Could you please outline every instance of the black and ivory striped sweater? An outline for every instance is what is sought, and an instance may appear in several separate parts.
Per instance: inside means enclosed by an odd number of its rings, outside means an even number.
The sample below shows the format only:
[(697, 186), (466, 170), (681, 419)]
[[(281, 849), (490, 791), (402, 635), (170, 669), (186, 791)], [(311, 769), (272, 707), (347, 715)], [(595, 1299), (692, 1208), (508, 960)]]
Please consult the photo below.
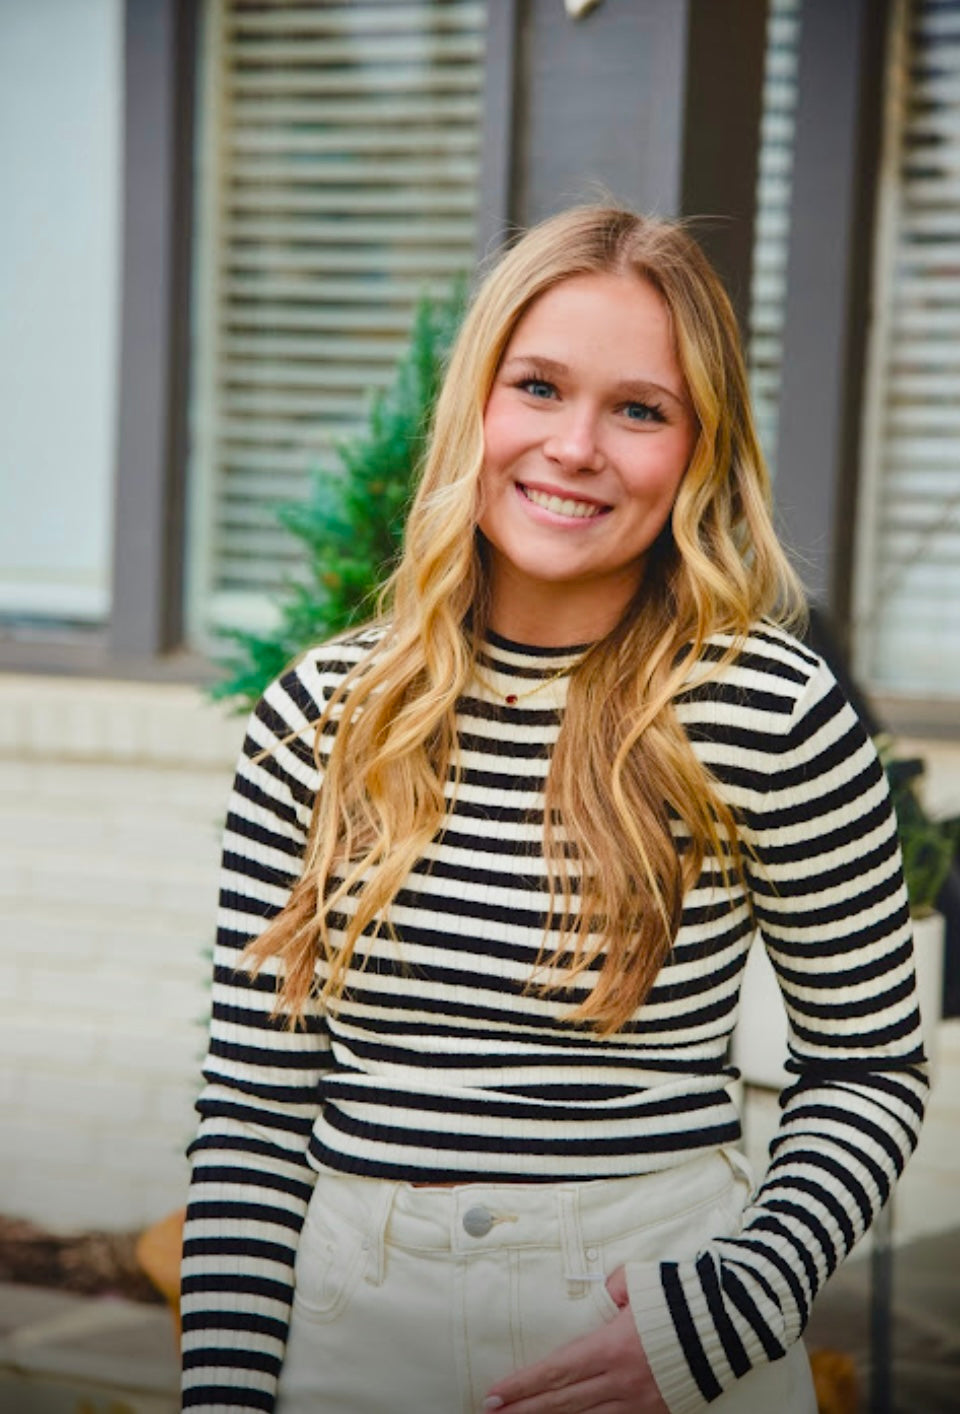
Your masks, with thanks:
[[(562, 711), (563, 679), (526, 698), (526, 689), (565, 661), (562, 650), (529, 649), (491, 636), (481, 682), (460, 703), (461, 780), (445, 827), (394, 903), (398, 942), (378, 939), (335, 1014), (313, 1017), (307, 1031), (287, 1032), (269, 1020), (275, 981), (266, 973), (253, 982), (232, 970), (241, 949), (283, 905), (298, 868), (319, 781), (311, 726), (343, 674), (376, 640), (364, 631), (315, 650), (268, 691), (249, 722), (226, 825), (210, 1048), (202, 1096), (183, 1264), (184, 1409), (273, 1409), (286, 1335), (295, 1251), (317, 1164), (359, 1174), (422, 1181), (589, 1179), (662, 1170), (739, 1138), (725, 1057), (755, 918), (788, 999), (795, 1084), (787, 1092), (768, 1172), (737, 1237), (716, 1241), (695, 1260), (631, 1270), (631, 1303), (657, 1382), (673, 1414), (701, 1409), (756, 1363), (775, 1359), (800, 1335), (817, 1289), (869, 1225), (916, 1142), (926, 1090), (914, 988), (910, 928), (889, 796), (873, 748), (823, 663), (784, 632), (764, 625), (719, 680), (687, 693), (677, 706), (689, 737), (739, 816), (749, 854), (748, 889), (727, 890), (709, 864), (685, 903), (680, 932), (650, 996), (623, 1030), (607, 1040), (559, 1018), (560, 1005), (526, 986), (543, 940), (542, 786)], [(490, 680), (521, 699), (509, 708), (488, 689)]]

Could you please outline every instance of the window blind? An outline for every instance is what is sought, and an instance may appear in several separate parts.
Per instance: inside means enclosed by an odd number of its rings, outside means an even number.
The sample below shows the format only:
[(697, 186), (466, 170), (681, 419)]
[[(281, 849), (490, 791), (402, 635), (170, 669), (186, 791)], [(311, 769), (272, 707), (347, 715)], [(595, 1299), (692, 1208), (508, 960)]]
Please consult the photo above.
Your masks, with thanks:
[(260, 626), (270, 619), (270, 597), (297, 568), (298, 546), (275, 524), (275, 505), (304, 495), (312, 471), (337, 475), (336, 443), (360, 429), (372, 394), (389, 381), (421, 293), (446, 297), (456, 277), (472, 267), (478, 187), (486, 4), (470, 0), (351, 0), (347, 3), (289, 3), (285, 0), (209, 0), (204, 15), (198, 201), (188, 603), (195, 642), (216, 625)]
[(865, 423), (856, 607), (858, 668), (870, 689), (908, 696), (960, 697), (960, 5), (954, 0), (901, 0), (895, 15), (889, 79), (889, 115), (882, 186), (875, 305)]
[(792, 178), (801, 0), (769, 0), (760, 143), (758, 162), (757, 205), (749, 320), (748, 358), (752, 398), (759, 436), (768, 464), (774, 471), (778, 420)]

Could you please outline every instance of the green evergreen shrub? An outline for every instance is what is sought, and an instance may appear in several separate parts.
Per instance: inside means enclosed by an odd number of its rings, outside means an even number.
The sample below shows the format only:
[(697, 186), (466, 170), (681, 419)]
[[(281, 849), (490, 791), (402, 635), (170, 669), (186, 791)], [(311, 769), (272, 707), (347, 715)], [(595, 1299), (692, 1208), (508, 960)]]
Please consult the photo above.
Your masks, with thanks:
[(891, 740), (882, 736), (879, 741), (880, 756), (887, 776), (895, 809), (911, 913), (918, 918), (933, 911), (954, 859), (960, 849), (960, 818), (933, 819), (923, 806), (918, 790), (925, 771), (923, 759), (895, 757)]
[(226, 676), (211, 690), (216, 698), (235, 700), (238, 710), (250, 709), (268, 685), (299, 653), (373, 614), (377, 591), (393, 568), (401, 545), (403, 528), (445, 362), (463, 312), (465, 297), (462, 282), (445, 302), (422, 298), (416, 309), (408, 347), (399, 360), (392, 384), (372, 400), (365, 432), (336, 446), (341, 474), (313, 473), (306, 501), (279, 505), (276, 514), (281, 525), (303, 544), (306, 576), (287, 582), (276, 600), (277, 622), (273, 630), (262, 634), (233, 628), (219, 634), (232, 648), (219, 662)]

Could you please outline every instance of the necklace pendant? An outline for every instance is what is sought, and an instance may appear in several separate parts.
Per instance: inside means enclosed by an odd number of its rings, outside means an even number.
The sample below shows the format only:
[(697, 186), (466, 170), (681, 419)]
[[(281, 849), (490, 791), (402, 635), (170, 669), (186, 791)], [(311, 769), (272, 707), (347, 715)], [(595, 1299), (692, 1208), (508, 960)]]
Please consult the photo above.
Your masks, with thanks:
[(514, 693), (510, 693), (505, 696), (505, 704), (511, 706), (516, 705), (518, 701), (518, 695)]

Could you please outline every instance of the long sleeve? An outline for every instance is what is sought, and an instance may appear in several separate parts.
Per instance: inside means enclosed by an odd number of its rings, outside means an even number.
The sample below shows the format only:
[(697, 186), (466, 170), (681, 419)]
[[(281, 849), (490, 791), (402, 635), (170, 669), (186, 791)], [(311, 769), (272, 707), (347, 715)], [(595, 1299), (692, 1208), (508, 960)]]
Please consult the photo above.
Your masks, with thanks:
[(233, 786), (225, 832), (213, 984), (210, 1041), (198, 1109), (202, 1120), (190, 1151), (193, 1167), (182, 1267), (183, 1359), (183, 1409), (204, 1410), (273, 1409), (288, 1324), (295, 1250), (315, 1176), (305, 1156), (317, 1109), (320, 1074), (329, 1062), (329, 1042), (322, 1019), (311, 1016), (305, 1029), (290, 1031), (271, 1017), (277, 975), (266, 968), (256, 980), (234, 970), (243, 947), (282, 909), (299, 871), (319, 775), (311, 752), (309, 723), (320, 713), (301, 675), (292, 673), (271, 687), (250, 719)]
[[(914, 980), (911, 931), (895, 824), (882, 767), (858, 720), (827, 669), (808, 655), (800, 659), (806, 680), (785, 718), (746, 698), (738, 729), (727, 731), (719, 749), (731, 797), (740, 809), (754, 917), (778, 976), (789, 1014), (792, 1083), (781, 1096), (782, 1117), (771, 1148), (771, 1163), (735, 1237), (716, 1241), (690, 1261), (632, 1265), (628, 1270), (631, 1306), (658, 1385), (672, 1414), (696, 1414), (752, 1368), (781, 1356), (802, 1333), (817, 1291), (874, 1220), (916, 1144), (927, 1088)], [(784, 654), (784, 671), (796, 672), (798, 653)], [(774, 637), (767, 650), (776, 658), (780, 646)]]

